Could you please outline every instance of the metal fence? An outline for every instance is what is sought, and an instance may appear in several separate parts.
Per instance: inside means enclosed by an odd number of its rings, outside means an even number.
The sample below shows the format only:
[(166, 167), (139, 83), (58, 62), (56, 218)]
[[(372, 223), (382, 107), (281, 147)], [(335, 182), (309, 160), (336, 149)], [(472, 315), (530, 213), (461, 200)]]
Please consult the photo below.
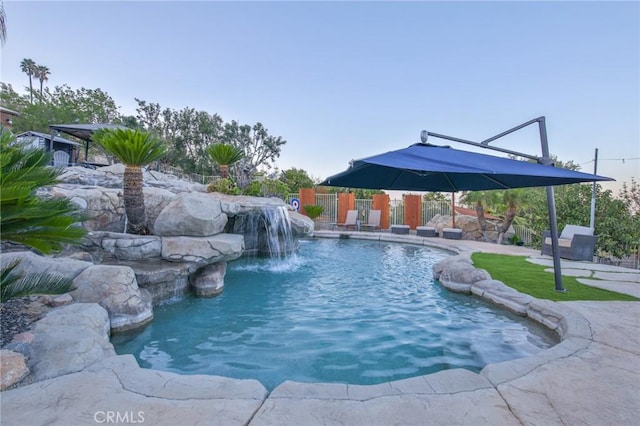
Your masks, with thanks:
[(514, 231), (516, 236), (522, 241), (523, 241), (525, 246), (530, 246), (532, 242), (532, 240), (533, 230), (525, 226), (521, 225), (517, 225), (513, 224), (512, 227)]
[(451, 206), (450, 202), (446, 201), (423, 201), (422, 204), (421, 225), (423, 226), (427, 224), (432, 218), (439, 214), (442, 215), (451, 215)]
[(603, 257), (595, 256), (595, 262), (602, 264), (612, 265), (634, 269), (640, 269), (640, 246), (632, 246), (630, 250), (631, 254), (623, 258)]
[(337, 223), (338, 207), (337, 194), (316, 194), (315, 198), (317, 205), (323, 206), (323, 214), (316, 220), (320, 222), (333, 223)]

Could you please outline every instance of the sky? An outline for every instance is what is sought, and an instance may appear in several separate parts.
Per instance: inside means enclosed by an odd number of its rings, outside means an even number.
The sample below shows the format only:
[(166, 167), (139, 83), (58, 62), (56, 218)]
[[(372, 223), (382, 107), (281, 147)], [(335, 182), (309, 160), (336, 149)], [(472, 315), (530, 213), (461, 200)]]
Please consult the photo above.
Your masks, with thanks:
[[(135, 115), (136, 98), (174, 109), (193, 108), (246, 124), (262, 123), (270, 133), (287, 141), (276, 164), (282, 171), (292, 167), (305, 169), (313, 178), (322, 179), (347, 169), (349, 161), (419, 143), (421, 129), (479, 142), (534, 118), (545, 115), (550, 152), (564, 162), (573, 161), (592, 174), (595, 149), (599, 149), (598, 174), (615, 178), (617, 183), (602, 185), (617, 192), (623, 182), (640, 181), (640, 2), (477, 2), (188, 2), (4, 1), (8, 35), (1, 53), (0, 79), (22, 94), (28, 85), (27, 75), (20, 70), (21, 59), (28, 58), (51, 69), (48, 86), (67, 84), (73, 88), (102, 89), (114, 99), (122, 114)], [(535, 155), (542, 153), (536, 124), (491, 143), (496, 146)], [(431, 138), (428, 142), (473, 151), (473, 147)]]

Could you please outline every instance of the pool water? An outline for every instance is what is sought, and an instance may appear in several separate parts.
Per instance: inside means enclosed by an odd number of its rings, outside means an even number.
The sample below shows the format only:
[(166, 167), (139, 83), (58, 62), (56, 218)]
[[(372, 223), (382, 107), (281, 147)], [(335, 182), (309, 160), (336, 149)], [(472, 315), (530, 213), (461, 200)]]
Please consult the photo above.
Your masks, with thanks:
[(531, 355), (558, 342), (553, 334), (543, 327), (485, 303), (475, 297), (450, 293), (435, 282), (432, 276), (432, 265), (450, 254), (425, 247), (391, 243), (349, 240), (320, 239), (301, 242), (299, 253), (288, 260), (275, 263), (269, 259), (242, 259), (229, 263), (223, 293), (215, 298), (197, 298), (189, 296), (155, 307), (153, 322), (140, 333), (114, 336), (112, 340), (119, 354), (133, 354), (142, 367), (188, 374), (207, 374), (259, 380), (269, 390), (286, 380), (306, 382), (336, 382), (354, 384), (374, 384), (455, 368), (478, 371), (487, 364)]

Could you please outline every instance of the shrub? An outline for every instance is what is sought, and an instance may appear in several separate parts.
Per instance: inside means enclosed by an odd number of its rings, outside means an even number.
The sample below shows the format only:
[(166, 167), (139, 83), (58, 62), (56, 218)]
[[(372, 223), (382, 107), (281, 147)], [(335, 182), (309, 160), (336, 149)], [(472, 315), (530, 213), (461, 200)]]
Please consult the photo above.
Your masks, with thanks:
[(287, 185), (280, 180), (267, 179), (260, 181), (252, 181), (243, 192), (246, 195), (264, 197), (277, 197), (283, 200), (287, 200), (289, 195), (289, 189)]
[(224, 179), (219, 179), (209, 184), (207, 188), (208, 192), (217, 192), (225, 194), (234, 195), (241, 195), (241, 190), (237, 186), (231, 179), (227, 178), (222, 178)]
[(320, 205), (305, 205), (303, 208), (307, 215), (307, 216), (313, 220), (320, 216), (323, 212), (324, 211), (324, 207)]

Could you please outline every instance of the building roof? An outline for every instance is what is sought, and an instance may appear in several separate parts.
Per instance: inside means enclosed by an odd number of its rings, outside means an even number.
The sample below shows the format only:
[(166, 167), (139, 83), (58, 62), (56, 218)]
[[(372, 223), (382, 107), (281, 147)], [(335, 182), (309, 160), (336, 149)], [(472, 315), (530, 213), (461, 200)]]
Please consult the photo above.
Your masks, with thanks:
[[(43, 138), (48, 141), (52, 140), (51, 139), (51, 135), (39, 132), (33, 131), (28, 131), (17, 135), (16, 137), (27, 137), (29, 136)], [(54, 142), (59, 143), (67, 144), (77, 146), (83, 146), (83, 144), (76, 142), (57, 136), (54, 137)]]
[(1, 107), (0, 105), (0, 112), (4, 112), (2, 113), (18, 116), (20, 116), (20, 113), (16, 111), (8, 109), (9, 108)]
[(96, 124), (68, 124), (50, 125), (49, 127), (54, 130), (65, 133), (86, 141), (90, 141), (92, 134), (96, 131), (104, 128), (111, 129), (126, 129), (126, 127), (119, 125), (103, 123)]

